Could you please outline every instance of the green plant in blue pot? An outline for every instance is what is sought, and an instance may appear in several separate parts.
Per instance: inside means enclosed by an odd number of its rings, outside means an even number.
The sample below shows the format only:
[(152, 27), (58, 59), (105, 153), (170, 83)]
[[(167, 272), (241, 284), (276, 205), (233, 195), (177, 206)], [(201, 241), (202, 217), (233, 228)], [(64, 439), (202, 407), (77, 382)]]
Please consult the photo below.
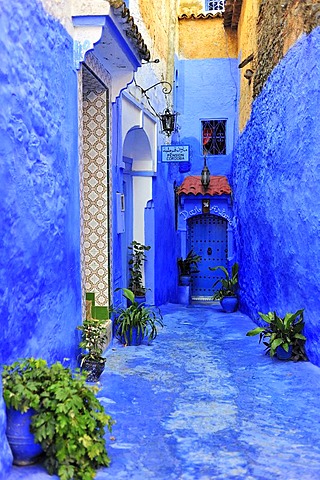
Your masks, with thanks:
[[(106, 427), (111, 431), (113, 421), (110, 416), (106, 414), (96, 395), (99, 388), (86, 384), (86, 375), (74, 373), (59, 362), (50, 365), (43, 359), (27, 358), (9, 365), (5, 365), (2, 372), (3, 394), (8, 412), (7, 419), (7, 430), (8, 440), (14, 453), (18, 455), (17, 464), (30, 463), (36, 461), (38, 456), (43, 452), (44, 465), (50, 475), (57, 474), (61, 480), (89, 480), (94, 478), (97, 468), (104, 466), (109, 466), (110, 462), (105, 443)], [(24, 428), (20, 430), (21, 422)]]
[(220, 278), (214, 283), (213, 288), (214, 288), (220, 283), (222, 287), (215, 291), (213, 296), (213, 300), (219, 300), (222, 308), (225, 312), (230, 313), (234, 312), (238, 306), (238, 276), (239, 266), (236, 261), (232, 266), (230, 274), (227, 268), (223, 266), (209, 267), (211, 271), (221, 270), (224, 274), (224, 278), (222, 277)]
[(150, 342), (156, 338), (159, 327), (163, 327), (163, 317), (158, 307), (150, 307), (136, 302), (134, 293), (130, 289), (122, 288), (123, 295), (129, 302), (129, 306), (125, 307), (119, 307), (114, 309), (115, 317), (114, 323), (115, 327), (115, 335), (118, 340), (125, 345), (140, 345), (145, 337)]
[(294, 361), (303, 360), (307, 360), (307, 358), (304, 347), (306, 339), (302, 332), (304, 327), (303, 308), (293, 313), (288, 313), (283, 317), (277, 315), (275, 311), (270, 312), (266, 314), (259, 312), (259, 315), (266, 325), (261, 327), (257, 327), (247, 332), (246, 336), (252, 336), (259, 335), (259, 343), (262, 341), (265, 346), (265, 352), (272, 357), (275, 356), (281, 360), (287, 360), (291, 359)]
[(87, 381), (94, 382), (98, 381), (105, 367), (106, 359), (103, 355), (107, 337), (108, 329), (106, 320), (89, 318), (84, 321), (82, 325), (78, 326), (77, 329), (82, 331), (82, 337), (79, 346), (82, 350), (80, 357), (80, 368), (87, 372)]
[(190, 285), (191, 277), (192, 273), (198, 273), (197, 264), (201, 261), (202, 257), (197, 254), (191, 249), (187, 254), (186, 258), (181, 258), (183, 257), (178, 258), (177, 262), (179, 270), (179, 282), (181, 286), (186, 286)]

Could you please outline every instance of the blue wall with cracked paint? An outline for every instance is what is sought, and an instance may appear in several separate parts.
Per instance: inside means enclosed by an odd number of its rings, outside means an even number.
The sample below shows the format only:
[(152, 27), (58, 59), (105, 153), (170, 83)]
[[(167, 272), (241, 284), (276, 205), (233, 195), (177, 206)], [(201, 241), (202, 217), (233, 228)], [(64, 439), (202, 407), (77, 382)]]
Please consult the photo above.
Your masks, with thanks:
[(240, 266), (241, 294), (242, 309), (256, 321), (258, 311), (266, 312), (274, 310), (283, 315), (304, 307), (306, 325), (305, 332), (307, 339), (306, 347), (310, 360), (320, 366), (319, 330), (320, 326), (320, 250), (319, 246), (320, 230), (320, 123), (319, 115), (320, 95), (320, 28), (316, 28), (310, 35), (302, 37), (289, 51), (272, 73), (259, 97), (254, 102), (251, 117), (238, 142), (234, 162), (234, 183), (235, 211), (238, 220), (237, 249)]
[[(79, 241), (79, 189), (77, 147), (77, 80), (73, 65), (73, 41), (59, 23), (48, 16), (40, 3), (33, 0), (12, 0), (0, 3), (0, 46), (1, 52), (0, 75), (1, 106), (0, 119), (0, 228), (1, 232), (0, 249), (0, 309), (1, 315), (0, 348), (0, 363), (8, 363), (24, 356), (42, 357), (51, 362), (68, 358), (75, 363), (77, 351), (78, 337), (75, 328), (81, 321), (81, 298)], [(4, 444), (4, 428), (3, 403), (0, 407), (0, 445)], [(5, 466), (8, 462), (7, 452), (0, 448), (0, 464)]]

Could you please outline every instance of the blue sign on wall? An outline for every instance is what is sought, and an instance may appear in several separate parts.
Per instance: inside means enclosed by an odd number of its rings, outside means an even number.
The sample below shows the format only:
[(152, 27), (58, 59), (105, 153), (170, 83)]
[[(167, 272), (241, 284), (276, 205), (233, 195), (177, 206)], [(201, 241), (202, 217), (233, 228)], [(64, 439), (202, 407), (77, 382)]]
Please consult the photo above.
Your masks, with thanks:
[(162, 145), (161, 148), (161, 156), (162, 162), (188, 162), (189, 160), (189, 145)]

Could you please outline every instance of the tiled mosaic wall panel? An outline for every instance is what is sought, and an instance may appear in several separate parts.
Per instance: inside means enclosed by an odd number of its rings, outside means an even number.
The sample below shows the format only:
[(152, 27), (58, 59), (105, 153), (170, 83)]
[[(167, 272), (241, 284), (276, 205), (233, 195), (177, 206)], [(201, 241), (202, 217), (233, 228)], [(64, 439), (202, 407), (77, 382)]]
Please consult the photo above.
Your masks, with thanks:
[(108, 291), (109, 285), (109, 231), (108, 210), (109, 206), (108, 197), (108, 147), (107, 143), (108, 135), (108, 92), (106, 88), (87, 68), (83, 66), (83, 94), (82, 98), (83, 102), (83, 218), (85, 278), (85, 291), (94, 292), (97, 305), (109, 305), (109, 295)]

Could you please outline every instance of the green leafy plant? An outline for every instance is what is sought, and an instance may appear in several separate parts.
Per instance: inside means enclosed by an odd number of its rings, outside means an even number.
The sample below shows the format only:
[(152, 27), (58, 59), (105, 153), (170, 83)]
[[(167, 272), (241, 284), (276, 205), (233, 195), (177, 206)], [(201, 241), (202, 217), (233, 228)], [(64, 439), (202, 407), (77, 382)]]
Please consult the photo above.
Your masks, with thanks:
[(129, 289), (133, 291), (136, 296), (144, 296), (146, 292), (146, 289), (143, 283), (143, 266), (146, 259), (146, 254), (144, 253), (152, 248), (150, 246), (146, 246), (136, 241), (132, 241), (128, 248), (130, 252), (129, 265), (130, 280), (129, 281)]
[(267, 325), (262, 327), (257, 327), (247, 332), (246, 336), (253, 336), (260, 334), (259, 343), (262, 341), (265, 346), (266, 354), (270, 354), (272, 358), (276, 353), (276, 349), (280, 346), (287, 352), (289, 351), (289, 347), (292, 346), (292, 360), (296, 361), (301, 360), (307, 360), (304, 348), (306, 338), (302, 333), (304, 327), (303, 310), (299, 310), (294, 313), (288, 313), (283, 317), (278, 316), (275, 311), (264, 314), (259, 312), (260, 317), (265, 321)]
[(232, 265), (231, 274), (229, 272), (224, 266), (209, 267), (209, 270), (213, 271), (220, 270), (225, 274), (225, 278), (220, 278), (214, 283), (213, 288), (221, 282), (221, 288), (216, 291), (213, 296), (213, 300), (221, 300), (227, 296), (237, 296), (238, 284), (238, 276), (239, 266), (237, 262)]
[(202, 257), (198, 255), (191, 249), (184, 260), (181, 256), (177, 261), (180, 275), (187, 276), (191, 275), (192, 273), (196, 273), (200, 270), (197, 269), (197, 264), (201, 261)]
[(135, 300), (135, 295), (130, 289), (122, 288), (123, 296), (130, 301), (130, 305), (125, 308), (120, 307), (114, 310), (116, 315), (115, 322), (115, 335), (120, 341), (126, 345), (132, 345), (133, 331), (135, 330), (138, 337), (141, 335), (141, 341), (147, 336), (149, 343), (156, 338), (158, 331), (158, 327), (164, 327), (163, 318), (159, 308), (155, 307), (147, 307), (143, 304), (138, 304)]
[(113, 421), (111, 417), (105, 413), (103, 407), (94, 394), (99, 390), (86, 384), (86, 375), (80, 374), (73, 374), (71, 370), (62, 366), (59, 361), (48, 367), (46, 360), (29, 358), (4, 366), (2, 374), (3, 394), (6, 405), (20, 411), (25, 412), (32, 408), (37, 412), (32, 416), (31, 429), (37, 443), (41, 444), (45, 457), (44, 464), (50, 475), (57, 474), (61, 480), (89, 480), (94, 478), (96, 469), (102, 466), (107, 466), (111, 463), (106, 450), (104, 435), (106, 426), (111, 432)]
[(106, 320), (94, 319), (91, 318), (84, 321), (82, 325), (78, 326), (77, 329), (82, 331), (82, 339), (78, 346), (85, 351), (81, 355), (81, 366), (85, 360), (89, 360), (100, 363), (105, 363), (105, 358), (102, 356), (106, 340), (107, 334), (107, 327)]

